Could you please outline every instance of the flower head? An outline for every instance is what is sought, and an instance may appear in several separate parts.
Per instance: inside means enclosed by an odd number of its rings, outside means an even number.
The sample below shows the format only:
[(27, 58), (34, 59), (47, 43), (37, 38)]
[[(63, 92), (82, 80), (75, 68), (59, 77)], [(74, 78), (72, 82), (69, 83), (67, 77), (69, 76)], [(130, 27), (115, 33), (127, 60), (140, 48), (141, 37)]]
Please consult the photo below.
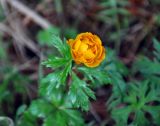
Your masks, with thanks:
[(102, 43), (100, 39), (97, 35), (93, 35), (92, 33), (86, 32), (87, 33), (82, 33), (78, 35), (75, 39), (69, 39), (67, 42), (69, 45), (71, 49), (71, 53), (74, 61), (78, 64), (84, 63), (83, 64), (89, 67), (95, 67), (97, 66), (104, 60), (105, 56), (105, 49), (102, 45)]

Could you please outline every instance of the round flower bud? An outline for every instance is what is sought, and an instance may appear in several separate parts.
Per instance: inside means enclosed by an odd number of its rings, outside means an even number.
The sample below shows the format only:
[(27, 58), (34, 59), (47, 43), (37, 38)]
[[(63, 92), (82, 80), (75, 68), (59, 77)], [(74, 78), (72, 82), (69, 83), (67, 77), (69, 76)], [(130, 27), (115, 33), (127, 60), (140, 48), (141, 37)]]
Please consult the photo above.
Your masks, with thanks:
[(93, 35), (92, 33), (86, 32), (87, 33), (82, 33), (78, 35), (75, 39), (70, 39), (66, 42), (69, 44), (71, 51), (72, 56), (74, 61), (78, 64), (84, 63), (83, 64), (89, 67), (97, 67), (105, 58), (105, 49), (102, 45), (102, 43), (100, 39), (97, 35)]

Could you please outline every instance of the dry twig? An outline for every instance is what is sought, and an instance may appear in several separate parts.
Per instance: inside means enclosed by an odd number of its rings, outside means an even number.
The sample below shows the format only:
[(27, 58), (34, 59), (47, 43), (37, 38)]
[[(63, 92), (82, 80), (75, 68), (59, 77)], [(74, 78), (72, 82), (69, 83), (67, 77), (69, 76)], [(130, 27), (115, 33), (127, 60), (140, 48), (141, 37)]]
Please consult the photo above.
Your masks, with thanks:
[(51, 25), (49, 22), (39, 15), (33, 10), (29, 8), (19, 1), (17, 0), (1, 0), (2, 6), (3, 4), (5, 8), (6, 7), (6, 3), (7, 3), (17, 10), (18, 11), (31, 19), (36, 23), (41, 26), (41, 27), (46, 29), (50, 27)]

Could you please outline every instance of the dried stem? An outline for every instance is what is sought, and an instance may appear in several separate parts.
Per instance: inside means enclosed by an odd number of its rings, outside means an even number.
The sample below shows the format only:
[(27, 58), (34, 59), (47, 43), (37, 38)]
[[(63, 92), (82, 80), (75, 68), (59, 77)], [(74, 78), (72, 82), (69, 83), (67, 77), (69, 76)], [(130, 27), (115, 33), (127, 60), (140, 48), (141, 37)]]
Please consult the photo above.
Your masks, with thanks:
[(46, 29), (50, 27), (51, 25), (49, 22), (39, 15), (33, 10), (29, 8), (19, 1), (17, 0), (1, 0), (2, 5), (6, 5), (4, 4), (7, 3), (17, 10), (18, 11), (23, 14), (27, 16), (32, 19), (32, 20), (43, 28)]

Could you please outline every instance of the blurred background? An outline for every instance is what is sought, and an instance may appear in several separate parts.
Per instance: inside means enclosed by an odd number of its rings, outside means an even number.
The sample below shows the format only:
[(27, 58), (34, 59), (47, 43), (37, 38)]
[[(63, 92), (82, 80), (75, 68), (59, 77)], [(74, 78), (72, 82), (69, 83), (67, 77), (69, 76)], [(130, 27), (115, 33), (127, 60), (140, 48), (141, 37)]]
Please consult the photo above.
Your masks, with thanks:
[[(18, 108), (23, 105), (29, 105), (32, 100), (38, 97), (38, 84), (42, 69), (40, 62), (48, 56), (55, 52), (49, 43), (50, 33), (57, 34), (68, 39), (73, 38), (79, 33), (84, 32), (91, 32), (99, 36), (105, 46), (112, 49), (118, 57), (119, 60), (129, 68), (133, 65), (132, 64), (138, 55), (144, 55), (152, 58), (153, 43), (152, 42), (153, 38), (156, 38), (160, 40), (160, 0), (0, 0), (0, 116), (7, 116), (13, 119), (16, 118)], [(111, 86), (103, 86), (96, 90), (97, 100), (92, 103), (93, 107), (91, 112), (97, 120), (104, 120), (110, 116), (107, 111), (106, 104), (106, 100), (111, 94)], [(86, 116), (86, 120), (90, 121), (95, 118)], [(49, 69), (45, 69), (46, 73), (50, 71)], [(129, 77), (124, 79), (129, 79)]]

